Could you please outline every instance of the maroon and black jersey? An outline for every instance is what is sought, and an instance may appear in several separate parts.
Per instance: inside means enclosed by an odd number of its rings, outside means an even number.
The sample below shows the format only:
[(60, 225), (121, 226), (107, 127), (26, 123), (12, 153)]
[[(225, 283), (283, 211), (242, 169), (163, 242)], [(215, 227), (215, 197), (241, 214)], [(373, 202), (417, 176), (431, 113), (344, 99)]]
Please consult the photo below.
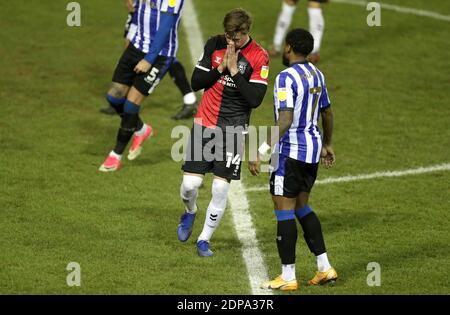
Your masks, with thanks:
[[(260, 105), (267, 89), (269, 68), (269, 59), (266, 51), (252, 39), (244, 46), (238, 50), (238, 62), (237, 62), (239, 73), (232, 77), (226, 69), (221, 75), (216, 68), (222, 63), (227, 47), (225, 36), (219, 35), (210, 38), (205, 45), (203, 54), (198, 63), (194, 72), (192, 80), (192, 85), (198, 89), (204, 88), (205, 90), (194, 121), (202, 126), (212, 128), (219, 127), (225, 129), (226, 126), (248, 126), (251, 110)], [(204, 79), (202, 84), (198, 84), (199, 77), (207, 77), (211, 82), (204, 84)]]

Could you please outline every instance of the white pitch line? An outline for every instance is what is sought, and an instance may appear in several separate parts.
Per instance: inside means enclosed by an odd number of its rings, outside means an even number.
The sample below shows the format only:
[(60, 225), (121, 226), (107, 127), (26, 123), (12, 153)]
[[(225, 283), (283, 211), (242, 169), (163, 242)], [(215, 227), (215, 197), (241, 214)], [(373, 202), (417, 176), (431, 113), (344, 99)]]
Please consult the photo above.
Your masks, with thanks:
[[(431, 11), (424, 10), (406, 7), (383, 3), (375, 1), (380, 4), (381, 8), (394, 11), (401, 13), (410, 14), (427, 17), (435, 19), (450, 22), (450, 15), (443, 15), (439, 13)], [(332, 0), (332, 2), (356, 5), (366, 7), (369, 1), (354, 0)]]
[[(248, 275), (252, 294), (261, 295), (272, 295), (271, 291), (260, 289), (259, 285), (268, 279), (268, 275), (261, 251), (259, 249), (255, 230), (249, 210), (249, 205), (244, 186), (241, 181), (233, 181), (229, 190), (229, 203), (232, 216), (233, 222), (238, 238), (242, 244), (242, 252)], [(192, 0), (185, 0), (183, 16), (181, 20), (187, 36), (187, 39), (194, 66), (197, 62), (197, 59), (203, 51), (203, 38), (195, 10), (193, 5)]]
[[(357, 181), (389, 177), (397, 177), (422, 174), (435, 172), (442, 171), (450, 171), (450, 163), (441, 164), (427, 167), (422, 167), (413, 169), (409, 169), (400, 171), (391, 171), (379, 172), (368, 174), (363, 174), (354, 176), (332, 177), (321, 180), (317, 180), (315, 183), (316, 185), (337, 183)], [(251, 192), (268, 190), (268, 186), (261, 186), (259, 187), (254, 187), (246, 189), (246, 192)]]
[(251, 288), (253, 294), (262, 295), (266, 294), (267, 296), (273, 292), (260, 288), (261, 283), (268, 280), (268, 275), (263, 258), (262, 254), (259, 249), (255, 230), (249, 210), (249, 205), (244, 186), (241, 181), (233, 181), (230, 186), (229, 193), (229, 201), (234, 225), (239, 239), (243, 246), (242, 253), (247, 269)]

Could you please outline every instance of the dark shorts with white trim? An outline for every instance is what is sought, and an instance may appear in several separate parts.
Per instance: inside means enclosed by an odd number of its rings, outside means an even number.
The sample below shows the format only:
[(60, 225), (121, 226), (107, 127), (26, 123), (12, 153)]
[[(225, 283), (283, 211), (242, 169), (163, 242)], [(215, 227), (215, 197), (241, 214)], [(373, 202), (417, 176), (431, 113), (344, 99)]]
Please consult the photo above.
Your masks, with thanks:
[(215, 176), (229, 180), (240, 180), (241, 162), (244, 150), (245, 140), (244, 135), (240, 132), (227, 132), (218, 127), (214, 129), (205, 127), (198, 124), (194, 123), (190, 133), (190, 137), (184, 163), (181, 169), (186, 172), (198, 174), (213, 173)]
[(270, 182), (270, 191), (273, 196), (283, 196), (289, 198), (295, 198), (302, 192), (310, 192), (317, 177), (318, 167), (319, 163), (306, 163), (281, 154), (279, 156), (278, 168), (271, 173)]
[(151, 68), (147, 73), (143, 73), (137, 74), (134, 70), (135, 66), (147, 55), (132, 45), (130, 43), (122, 55), (116, 67), (112, 81), (118, 83), (134, 87), (141, 93), (146, 96), (151, 94), (164, 76), (175, 59), (174, 57), (158, 56)]

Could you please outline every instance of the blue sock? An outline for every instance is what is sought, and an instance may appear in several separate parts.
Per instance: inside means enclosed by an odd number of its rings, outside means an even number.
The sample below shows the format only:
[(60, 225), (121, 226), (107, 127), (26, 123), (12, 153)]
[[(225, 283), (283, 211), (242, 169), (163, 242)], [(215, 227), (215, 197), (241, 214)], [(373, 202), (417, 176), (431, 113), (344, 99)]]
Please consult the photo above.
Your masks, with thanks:
[(277, 221), (283, 221), (295, 219), (295, 211), (293, 210), (275, 210), (276, 218), (277, 216)]
[(302, 208), (296, 209), (295, 211), (295, 215), (297, 218), (299, 220), (306, 216), (310, 213), (313, 212), (312, 208), (308, 205), (306, 205)]
[(127, 98), (116, 98), (108, 94), (106, 97), (107, 100), (111, 107), (113, 107), (120, 116), (124, 111), (124, 106), (126, 99)]
[(140, 106), (126, 99), (124, 107), (124, 111), (125, 113), (134, 114), (139, 114), (140, 110)]

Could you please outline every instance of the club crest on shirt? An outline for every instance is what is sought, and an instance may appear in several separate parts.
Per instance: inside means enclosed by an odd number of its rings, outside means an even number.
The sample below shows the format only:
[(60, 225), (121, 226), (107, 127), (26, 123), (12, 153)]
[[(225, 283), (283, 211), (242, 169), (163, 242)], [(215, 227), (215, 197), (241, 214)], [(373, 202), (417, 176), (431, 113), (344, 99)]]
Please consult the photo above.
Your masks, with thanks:
[(244, 74), (247, 66), (247, 63), (244, 61), (239, 61), (238, 64), (238, 69), (241, 74)]

